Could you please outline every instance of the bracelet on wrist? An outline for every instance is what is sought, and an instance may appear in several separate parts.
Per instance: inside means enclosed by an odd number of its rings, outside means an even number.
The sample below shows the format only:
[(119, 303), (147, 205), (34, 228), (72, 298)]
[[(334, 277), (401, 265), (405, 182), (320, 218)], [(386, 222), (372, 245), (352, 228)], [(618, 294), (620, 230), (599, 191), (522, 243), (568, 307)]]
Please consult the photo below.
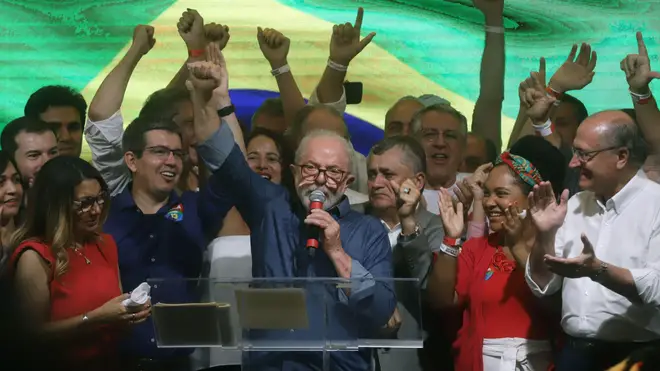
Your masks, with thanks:
[(554, 125), (549, 118), (544, 124), (536, 125), (532, 125), (537, 135), (544, 137), (550, 136), (554, 131)]
[(448, 246), (453, 247), (461, 246), (462, 242), (462, 239), (460, 238), (452, 238), (444, 235), (442, 243)]
[(233, 104), (229, 104), (231, 105), (222, 108), (218, 110), (218, 116), (222, 118), (222, 117), (226, 117), (234, 113), (235, 113), (235, 107)]
[(188, 52), (188, 56), (194, 58), (204, 56), (205, 52), (205, 50), (203, 49), (189, 49)]
[(348, 70), (348, 66), (342, 65), (333, 61), (330, 59), (328, 59), (327, 66), (332, 69), (339, 72), (345, 72)]
[(546, 87), (546, 92), (548, 96), (552, 97), (558, 100), (558, 101), (562, 99), (563, 97), (563, 93), (560, 92), (553, 89), (549, 86)]
[(280, 67), (276, 69), (271, 70), (271, 72), (272, 76), (277, 77), (283, 74), (287, 73), (291, 71), (290, 67), (288, 64), (284, 64), (286, 65)]
[(644, 94), (636, 93), (629, 89), (629, 92), (632, 98), (635, 103), (643, 105), (648, 103), (652, 97), (652, 93), (649, 89), (649, 92)]
[(458, 256), (460, 252), (460, 248), (456, 247), (449, 246), (443, 243), (440, 247), (440, 251), (445, 254), (451, 256), (455, 258), (458, 257)]

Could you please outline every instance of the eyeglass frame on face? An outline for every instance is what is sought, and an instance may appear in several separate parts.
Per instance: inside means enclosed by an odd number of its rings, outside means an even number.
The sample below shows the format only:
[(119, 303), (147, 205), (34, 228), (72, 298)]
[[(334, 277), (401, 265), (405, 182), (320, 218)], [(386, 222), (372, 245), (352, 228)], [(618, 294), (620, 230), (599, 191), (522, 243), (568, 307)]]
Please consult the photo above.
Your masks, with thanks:
[(593, 160), (600, 153), (620, 148), (623, 146), (612, 146), (601, 149), (589, 151), (585, 151), (574, 147), (571, 148), (573, 156), (577, 159), (580, 163), (585, 164)]
[[(322, 172), (326, 178), (332, 180), (336, 184), (340, 184), (345, 180), (346, 176), (349, 172), (342, 170), (337, 167), (325, 167), (325, 168), (309, 163), (305, 164), (291, 164), (294, 166), (300, 168), (301, 176), (306, 179), (314, 180), (315, 181)], [(328, 175), (328, 171), (337, 171), (340, 177), (338, 179), (329, 174)], [(305, 169), (314, 172), (312, 173), (305, 174)]]
[[(181, 149), (171, 149), (167, 147), (163, 146), (149, 146), (141, 150), (134, 150), (133, 152), (137, 154), (141, 153), (148, 152), (161, 159), (167, 159), (171, 155), (176, 159), (181, 160), (182, 162), (187, 160), (189, 156), (188, 152)], [(158, 153), (154, 151), (159, 149), (163, 151), (163, 153)]]
[[(451, 129), (447, 130), (440, 130), (432, 128), (421, 128), (418, 133), (419, 137), (423, 140), (430, 143), (436, 142), (441, 135), (443, 136), (443, 140), (447, 142), (447, 139), (458, 141), (462, 135), (461, 131)], [(447, 138), (448, 133), (449, 133), (455, 136)], [(429, 133), (430, 130), (433, 133)]]
[(86, 197), (81, 200), (73, 200), (74, 209), (79, 215), (84, 214), (90, 211), (96, 204), (101, 208), (103, 208), (105, 204), (108, 199), (108, 195), (107, 191), (103, 191), (96, 196), (92, 196)]

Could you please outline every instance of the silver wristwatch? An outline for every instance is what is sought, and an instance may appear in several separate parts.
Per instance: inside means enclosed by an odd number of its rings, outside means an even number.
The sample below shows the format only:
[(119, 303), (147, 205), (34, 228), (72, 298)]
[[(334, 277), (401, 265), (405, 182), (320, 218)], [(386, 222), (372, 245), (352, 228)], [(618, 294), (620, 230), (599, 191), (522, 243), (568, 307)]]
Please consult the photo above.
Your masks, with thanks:
[(608, 265), (607, 263), (601, 261), (599, 267), (590, 277), (592, 281), (598, 282), (600, 277), (607, 271), (609, 266)]
[(399, 234), (398, 239), (398, 241), (402, 243), (406, 243), (411, 241), (417, 238), (421, 233), (421, 229), (419, 225), (415, 225), (415, 230), (410, 234), (409, 235)]

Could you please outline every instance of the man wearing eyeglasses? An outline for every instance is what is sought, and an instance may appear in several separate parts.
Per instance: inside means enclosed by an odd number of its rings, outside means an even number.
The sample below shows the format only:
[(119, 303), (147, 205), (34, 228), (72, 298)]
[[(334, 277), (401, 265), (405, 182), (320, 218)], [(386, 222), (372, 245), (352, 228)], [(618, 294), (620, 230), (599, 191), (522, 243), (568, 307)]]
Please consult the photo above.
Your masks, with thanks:
[[(291, 168), (294, 176), (295, 195), (251, 171), (228, 126), (224, 123), (215, 135), (223, 144), (222, 154), (224, 158), (221, 165), (207, 164), (210, 169), (223, 176), (211, 179), (213, 186), (222, 189), (226, 200), (234, 204), (250, 227), (254, 277), (336, 277), (361, 280), (353, 283), (350, 288), (324, 288), (332, 301), (328, 306), (328, 313), (310, 312), (310, 334), (327, 329), (327, 338), (341, 340), (365, 336), (371, 337), (380, 332), (394, 313), (396, 303), (393, 284), (372, 278), (392, 278), (392, 253), (386, 231), (377, 219), (351, 210), (345, 191), (355, 178), (351, 171), (353, 148), (349, 141), (337, 133), (325, 130), (312, 130), (303, 137), (296, 152), (295, 163)], [(320, 352), (287, 352), (274, 353), (266, 352), (248, 352), (250, 370), (283, 370), (322, 369), (324, 355)], [(371, 350), (329, 352), (332, 370), (351, 371), (366, 371), (371, 369)], [(259, 335), (269, 339), (300, 341), (307, 340), (299, 331), (289, 333), (265, 331)], [(322, 209), (310, 210), (310, 194), (317, 190), (323, 192), (326, 200)], [(305, 242), (314, 235), (310, 227), (318, 227), (319, 247), (310, 255)], [(199, 148), (200, 155), (209, 157), (206, 148)]]
[[(202, 187), (199, 192), (187, 191), (180, 194), (175, 191), (188, 155), (183, 148), (181, 129), (173, 119), (159, 119), (151, 117), (138, 117), (127, 127), (122, 139), (125, 163), (131, 174), (131, 182), (113, 198), (104, 231), (112, 235), (117, 243), (122, 286), (125, 291), (130, 291), (149, 279), (164, 279), (163, 283), (154, 283), (151, 287), (151, 301), (169, 303), (196, 302), (200, 300), (194, 283), (187, 284), (182, 280), (199, 277), (202, 269), (203, 255), (210, 237), (215, 235), (228, 209), (223, 209), (225, 204), (210, 187)], [(126, 370), (178, 370), (185, 371), (191, 369), (190, 358), (193, 349), (161, 349), (157, 347), (153, 324), (150, 320), (134, 327), (122, 345), (122, 356), (125, 360)], [(217, 145), (203, 137), (204, 130), (195, 133), (201, 147)], [(207, 155), (206, 160), (209, 164), (218, 163), (212, 155)]]
[(558, 204), (549, 183), (545, 182), (533, 189), (530, 205), (530, 213), (538, 232), (526, 268), (526, 279), (533, 292), (539, 296), (551, 295), (562, 289), (562, 326), (567, 338), (556, 364), (557, 371), (576, 370), (602, 370), (615, 365), (636, 349), (660, 343), (660, 253), (660, 185), (648, 179), (641, 167), (647, 156), (645, 142), (636, 123), (628, 113), (621, 111), (604, 111), (589, 117), (580, 125), (573, 143), (573, 156), (568, 166), (579, 171), (579, 186), (583, 191), (568, 199), (568, 190), (564, 191)]

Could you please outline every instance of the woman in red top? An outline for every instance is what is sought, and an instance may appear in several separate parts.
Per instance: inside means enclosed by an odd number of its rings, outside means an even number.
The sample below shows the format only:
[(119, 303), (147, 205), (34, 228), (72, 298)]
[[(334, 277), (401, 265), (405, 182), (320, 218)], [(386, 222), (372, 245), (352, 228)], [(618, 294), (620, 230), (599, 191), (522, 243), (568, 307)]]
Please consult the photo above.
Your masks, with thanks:
[(543, 307), (528, 288), (524, 278), (524, 269), (528, 255), (527, 241), (534, 236), (529, 220), (525, 217), (527, 206), (527, 196), (534, 185), (541, 182), (541, 176), (533, 165), (524, 158), (504, 152), (498, 159), (483, 186), (483, 205), (487, 215), (492, 233), (488, 236), (471, 239), (466, 242), (456, 257), (451, 256), (457, 244), (450, 241), (461, 236), (464, 229), (463, 206), (459, 203), (455, 209), (450, 194), (443, 189), (440, 199), (440, 211), (448, 238), (443, 241), (442, 252), (436, 259), (428, 290), (435, 305), (442, 307), (458, 306), (462, 311), (462, 324), (454, 345), (456, 353), (455, 366), (456, 371), (532, 371), (547, 370), (551, 362), (551, 349), (550, 345), (552, 320), (547, 317)]
[(13, 250), (10, 263), (21, 304), (28, 321), (43, 336), (52, 336), (52, 344), (72, 366), (86, 370), (113, 369), (118, 360), (115, 352), (118, 341), (119, 330), (122, 325), (141, 322), (147, 318), (150, 312), (149, 303), (130, 313), (121, 302), (129, 296), (121, 294), (116, 244), (111, 236), (100, 232), (109, 208), (107, 186), (99, 172), (84, 160), (72, 157), (57, 157), (44, 165), (28, 195), (28, 208), (25, 222), (14, 235)]

